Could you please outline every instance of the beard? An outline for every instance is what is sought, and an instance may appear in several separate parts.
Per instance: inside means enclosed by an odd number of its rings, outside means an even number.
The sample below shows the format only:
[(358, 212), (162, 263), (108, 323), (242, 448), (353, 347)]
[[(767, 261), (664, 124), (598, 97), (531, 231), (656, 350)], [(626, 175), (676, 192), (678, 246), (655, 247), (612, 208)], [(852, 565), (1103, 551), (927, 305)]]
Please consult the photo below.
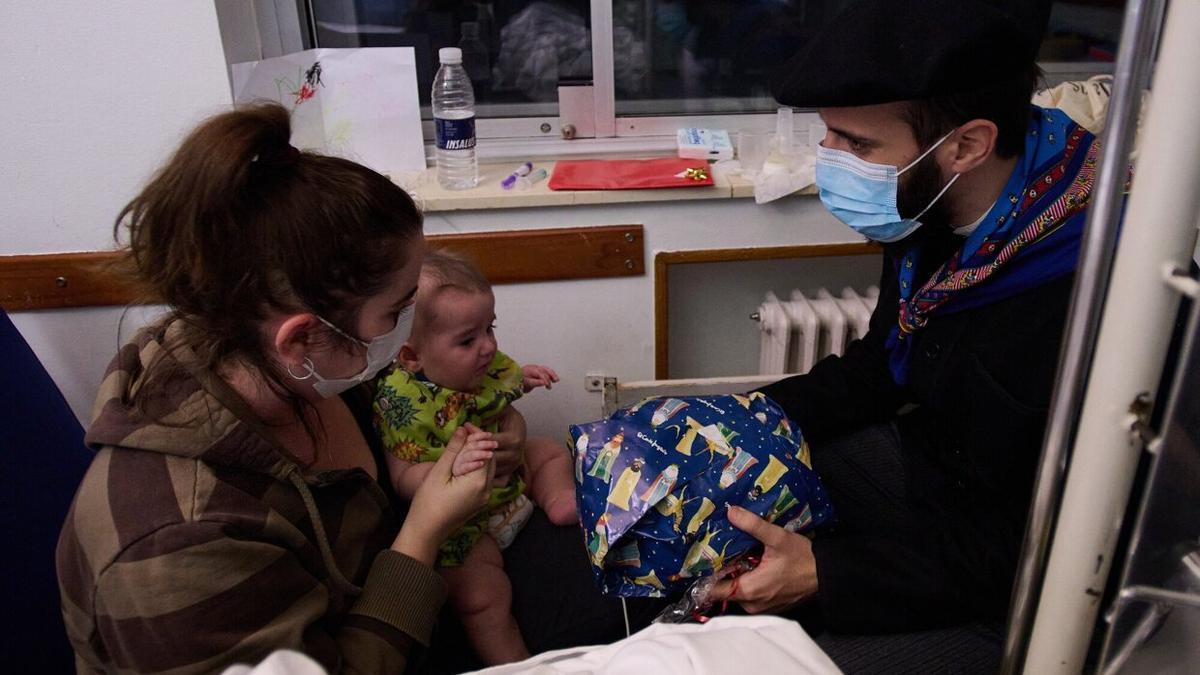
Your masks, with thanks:
[[(927, 157), (905, 173), (897, 190), (897, 210), (901, 217), (907, 219), (915, 217), (933, 201), (946, 184), (937, 163)], [(948, 235), (950, 231), (950, 194), (945, 194), (920, 217), (921, 227), (905, 238), (895, 243), (908, 247), (925, 243)]]
[[(907, 181), (897, 187), (897, 209), (902, 218), (914, 218), (932, 202), (946, 185), (947, 180), (943, 178), (939, 165), (928, 157), (906, 172)], [(948, 195), (944, 195), (921, 216), (922, 225), (944, 228), (949, 225)]]

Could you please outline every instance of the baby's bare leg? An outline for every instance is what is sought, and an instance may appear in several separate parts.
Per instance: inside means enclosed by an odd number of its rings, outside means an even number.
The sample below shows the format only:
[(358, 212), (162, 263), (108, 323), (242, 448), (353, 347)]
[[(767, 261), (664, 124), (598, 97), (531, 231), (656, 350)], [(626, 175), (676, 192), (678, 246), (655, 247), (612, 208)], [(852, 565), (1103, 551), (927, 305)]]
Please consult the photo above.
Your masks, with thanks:
[(531, 496), (547, 515), (548, 519), (556, 525), (568, 525), (577, 521), (572, 458), (566, 446), (546, 438), (531, 438), (526, 441), (525, 454)]
[(503, 568), (503, 557), (494, 539), (485, 533), (470, 551), (462, 566), (441, 568), (440, 572), (447, 582), (449, 597), (477, 654), (488, 666), (524, 660), (530, 656), (515, 620), (511, 613), (511, 585)]

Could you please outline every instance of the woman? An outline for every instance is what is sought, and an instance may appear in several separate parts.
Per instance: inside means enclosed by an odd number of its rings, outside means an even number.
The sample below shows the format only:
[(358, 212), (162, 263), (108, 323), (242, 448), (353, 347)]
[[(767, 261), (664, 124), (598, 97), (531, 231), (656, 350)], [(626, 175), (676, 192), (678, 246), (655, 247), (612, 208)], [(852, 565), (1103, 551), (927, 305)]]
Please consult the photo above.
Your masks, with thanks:
[[(422, 217), (407, 194), (382, 176), (351, 161), (299, 152), (290, 146), (288, 112), (272, 103), (218, 115), (197, 128), (149, 185), (120, 213), (116, 228), (128, 228), (127, 267), (143, 290), (171, 306), (170, 314), (120, 349), (102, 384), (87, 441), (99, 451), (78, 492), (59, 542), (58, 565), (64, 615), (80, 671), (213, 672), (232, 662), (255, 662), (277, 648), (300, 649), (332, 671), (402, 672), (413, 641), (427, 644), (445, 589), (431, 566), (439, 543), (487, 500), (495, 442), (482, 433), (459, 433), (417, 493), (398, 535), (387, 499), (376, 479), (382, 471), (348, 402), (354, 385), (369, 379), (393, 358), (406, 337), (423, 253)], [(473, 452), (488, 460), (488, 468), (455, 478), (449, 468), (458, 452)]]

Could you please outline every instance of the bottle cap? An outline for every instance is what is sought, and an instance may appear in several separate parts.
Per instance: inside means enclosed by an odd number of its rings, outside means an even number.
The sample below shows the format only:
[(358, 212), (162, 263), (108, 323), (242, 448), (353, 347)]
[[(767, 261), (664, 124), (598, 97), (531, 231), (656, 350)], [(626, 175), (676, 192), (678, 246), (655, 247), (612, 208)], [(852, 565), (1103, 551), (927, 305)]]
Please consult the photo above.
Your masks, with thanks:
[(462, 61), (462, 53), (460, 48), (456, 47), (446, 47), (439, 49), (438, 53), (439, 57), (439, 62), (443, 64), (460, 64)]

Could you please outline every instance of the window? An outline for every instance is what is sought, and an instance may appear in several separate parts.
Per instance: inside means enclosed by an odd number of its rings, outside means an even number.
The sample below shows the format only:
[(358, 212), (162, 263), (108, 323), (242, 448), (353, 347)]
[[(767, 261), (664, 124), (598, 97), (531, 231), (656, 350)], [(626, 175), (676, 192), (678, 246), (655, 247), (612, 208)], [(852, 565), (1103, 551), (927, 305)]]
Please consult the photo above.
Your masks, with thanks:
[[(525, 117), (538, 124), (481, 124), (481, 137), (558, 136), (560, 113), (566, 123), (574, 122), (570, 103), (560, 107), (559, 85), (593, 85), (592, 93), (578, 93), (603, 118), (581, 125), (581, 136), (655, 136), (664, 128), (645, 118), (618, 125), (616, 117), (641, 118), (687, 115), (772, 114), (777, 106), (769, 92), (770, 71), (792, 53), (804, 26), (815, 26), (852, 0), (447, 0), (311, 0), (306, 4), (311, 36), (322, 47), (377, 46), (411, 46), (416, 49), (420, 95), (428, 119), (428, 98), (440, 46), (461, 46), (465, 65), (475, 85), (479, 119), (515, 121)], [(765, 128), (767, 120), (747, 123)]]
[[(667, 139), (680, 126), (719, 126), (730, 129), (771, 129), (776, 105), (770, 94), (770, 75), (805, 41), (808, 34), (855, 0), (255, 0), (261, 33), (267, 13), (278, 22), (279, 43), (326, 47), (411, 46), (415, 50), (423, 115), (429, 119), (428, 100), (440, 47), (459, 46), (476, 90), (482, 156), (504, 157), (504, 139), (512, 139), (511, 146), (528, 148), (531, 139), (543, 139), (545, 154), (577, 153), (590, 144), (560, 141), (564, 125), (571, 124), (579, 137), (609, 138), (604, 147), (608, 152), (624, 143), (632, 152), (674, 147)], [(1124, 0), (1060, 0), (1053, 3), (1041, 60), (1049, 84), (1110, 71), (1124, 14)], [(800, 116), (798, 132), (810, 117)]]
[(769, 90), (772, 73), (805, 42), (807, 32), (851, 3), (847, 0), (835, 0), (786, 2), (775, 0), (715, 0), (696, 2), (685, 0), (640, 0), (627, 3), (616, 3), (613, 37), (616, 56), (616, 114), (627, 116), (772, 112), (778, 107)]
[(1045, 37), (1039, 55), (1039, 60), (1050, 85), (1073, 79), (1083, 79), (1096, 73), (1111, 73), (1124, 17), (1124, 0), (1066, 0), (1053, 3)]
[(323, 47), (413, 46), (417, 59), (419, 94), (425, 115), (428, 119), (429, 94), (438, 64), (437, 53), (440, 48), (455, 46), (462, 48), (465, 67), (474, 84), (479, 117), (557, 116), (557, 88), (560, 81), (586, 82), (592, 80), (591, 36), (588, 0), (565, 2), (526, 2), (454, 0), (311, 0), (309, 20), (316, 45)]

